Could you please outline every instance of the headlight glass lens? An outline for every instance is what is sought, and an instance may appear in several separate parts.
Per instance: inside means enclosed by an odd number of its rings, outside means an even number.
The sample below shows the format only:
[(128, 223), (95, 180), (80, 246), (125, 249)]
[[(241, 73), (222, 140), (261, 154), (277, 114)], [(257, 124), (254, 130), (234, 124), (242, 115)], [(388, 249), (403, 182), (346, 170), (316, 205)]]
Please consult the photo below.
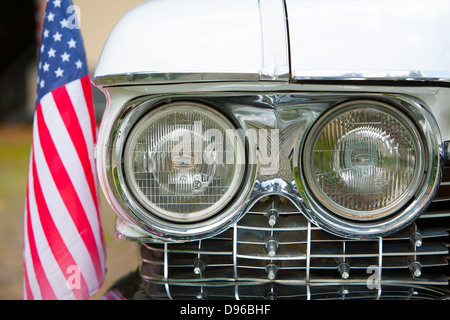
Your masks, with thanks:
[(343, 217), (355, 220), (372, 220), (385, 217), (393, 213), (408, 202), (418, 187), (423, 164), (421, 159), (422, 149), (418, 132), (411, 120), (394, 108), (380, 103), (362, 103), (342, 108), (338, 108), (324, 115), (313, 128), (306, 143), (304, 158), (304, 172), (306, 180), (314, 195), (327, 209)]
[(229, 120), (211, 108), (195, 103), (172, 103), (151, 112), (138, 122), (130, 133), (125, 147), (124, 162), (125, 178), (134, 195), (143, 206), (158, 216), (171, 221), (182, 222), (193, 222), (210, 217), (225, 207), (239, 189), (244, 175), (244, 145), (238, 138), (233, 141), (227, 140), (227, 131), (235, 129)]

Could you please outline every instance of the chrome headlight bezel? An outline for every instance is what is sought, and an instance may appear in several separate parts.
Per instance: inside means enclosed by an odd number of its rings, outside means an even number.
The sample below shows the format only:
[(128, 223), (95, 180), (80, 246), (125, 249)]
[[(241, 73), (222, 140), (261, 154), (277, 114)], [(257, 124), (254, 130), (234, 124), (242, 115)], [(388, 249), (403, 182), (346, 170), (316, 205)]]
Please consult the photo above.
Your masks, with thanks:
[[(119, 216), (126, 221), (136, 225), (156, 239), (165, 239), (169, 241), (183, 241), (196, 240), (210, 237), (225, 230), (239, 218), (242, 212), (239, 210), (249, 197), (256, 175), (256, 166), (248, 165), (249, 147), (247, 140), (242, 140), (245, 160), (243, 167), (243, 177), (237, 191), (222, 210), (202, 219), (193, 219), (196, 221), (171, 221), (149, 211), (148, 207), (143, 206), (129, 186), (125, 177), (124, 160), (124, 153), (129, 135), (137, 123), (150, 112), (155, 112), (161, 108), (172, 103), (193, 103), (208, 108), (214, 113), (220, 114), (220, 112), (207, 104), (191, 101), (185, 99), (174, 102), (170, 98), (152, 99), (137, 99), (127, 104), (117, 118), (111, 132), (108, 142), (110, 152), (107, 157), (107, 161), (109, 169), (106, 177), (112, 193), (119, 206), (116, 210)], [(236, 122), (225, 115), (222, 115), (233, 125), (238, 129)]]
[[(431, 201), (439, 184), (442, 168), (440, 150), (442, 143), (437, 123), (429, 110), (415, 100), (398, 96), (394, 98), (373, 100), (367, 99), (352, 99), (338, 104), (323, 112), (310, 127), (300, 142), (298, 156), (294, 165), (298, 166), (296, 181), (306, 207), (304, 212), (313, 222), (328, 231), (341, 237), (357, 239), (375, 238), (385, 236), (403, 228), (414, 221), (426, 208)], [(363, 104), (389, 108), (399, 115), (403, 115), (406, 121), (414, 125), (419, 135), (422, 156), (419, 170), (423, 170), (423, 175), (416, 178), (418, 186), (408, 194), (401, 203), (383, 217), (370, 220), (358, 219), (350, 219), (339, 214), (332, 210), (332, 205), (323, 205), (323, 200), (318, 200), (319, 194), (310, 185), (306, 177), (309, 175), (307, 165), (305, 168), (305, 162), (310, 156), (307, 151), (311, 151), (310, 140), (315, 131), (330, 114), (346, 108)]]
[[(195, 102), (173, 102), (158, 107), (145, 114), (133, 127), (128, 136), (123, 153), (125, 181), (132, 194), (148, 212), (166, 220), (174, 222), (194, 222), (209, 218), (224, 209), (234, 197), (242, 185), (245, 168), (245, 147), (241, 138), (233, 141), (234, 150), (232, 150), (234, 155), (233, 159), (226, 159), (226, 150), (222, 150), (216, 154), (222, 155), (221, 159), (202, 159), (213, 151), (204, 151), (201, 145), (205, 137), (191, 131), (195, 129), (200, 132), (201, 127), (185, 129), (185, 125), (166, 133), (156, 142), (148, 142), (147, 148), (164, 141), (174, 148), (183, 143), (173, 143), (173, 139), (185, 137), (189, 139), (189, 149), (199, 148), (199, 150), (188, 150), (192, 157), (190, 165), (195, 168), (199, 168), (203, 164), (214, 169), (223, 167), (231, 164), (233, 169), (233, 176), (227, 190), (220, 196), (213, 195), (219, 198), (215, 203), (199, 211), (183, 212), (162, 208), (163, 203), (155, 203), (150, 200), (151, 195), (145, 195), (135, 178), (134, 164), (131, 160), (131, 155), (141, 135), (157, 120), (165, 119), (170, 116), (176, 117), (177, 122), (183, 120), (179, 117), (196, 114), (200, 115), (200, 119), (212, 121), (217, 127), (211, 130), (219, 134), (225, 141), (215, 144), (214, 148), (227, 145), (228, 140), (226, 134), (228, 130), (236, 131), (235, 125), (219, 112), (207, 106)], [(190, 201), (200, 202), (199, 206), (206, 204), (208, 196), (191, 192), (184, 196), (185, 202), (175, 207), (184, 209), (190, 206)], [(169, 188), (158, 181), (158, 193), (161, 189), (167, 195), (157, 195), (156, 199), (167, 198), (170, 202), (179, 201), (180, 195), (169, 195), (176, 190), (165, 190)], [(174, 171), (184, 172), (189, 170), (176, 169), (175, 165)], [(196, 135), (193, 140), (198, 141), (190, 141), (192, 133)], [(165, 126), (158, 131), (171, 129)], [(146, 155), (154, 150), (145, 150)], [(221, 188), (213, 187), (216, 193)], [(218, 130), (217, 125), (222, 128), (223, 132)], [(185, 141), (183, 148), (188, 146)], [(212, 134), (210, 138), (216, 138)], [(167, 150), (162, 153), (168, 154)]]
[[(424, 159), (425, 148), (421, 137), (414, 123), (400, 111), (385, 103), (374, 101), (354, 101), (341, 104), (322, 114), (312, 127), (305, 141), (303, 152), (303, 173), (311, 193), (322, 206), (338, 215), (351, 220), (367, 221), (380, 219), (388, 216), (403, 207), (413, 196), (419, 187), (421, 177), (419, 176), (425, 169), (427, 159)], [(384, 116), (404, 129), (401, 135), (407, 135), (410, 143), (414, 146), (415, 153), (414, 162), (414, 174), (405, 191), (390, 203), (381, 208), (360, 210), (348, 208), (334, 201), (318, 185), (313, 175), (313, 169), (315, 165), (312, 155), (322, 132), (336, 119), (345, 114), (358, 115), (358, 112), (371, 113), (373, 117), (376, 113), (380, 118)], [(336, 152), (330, 152), (333, 163), (329, 166), (334, 168), (334, 162), (338, 161), (348, 169), (353, 166), (352, 160), (348, 158), (348, 154), (361, 149), (367, 153), (371, 145), (378, 142), (378, 147), (384, 149), (389, 148), (390, 139), (381, 135), (373, 128), (369, 122), (363, 126), (359, 123), (341, 123), (340, 126), (358, 127), (348, 132), (337, 140), (337, 145), (342, 144), (346, 140), (357, 139), (360, 145), (367, 141), (366, 145), (360, 146), (354, 141), (345, 145), (345, 155), (336, 156)], [(373, 186), (358, 183), (354, 186), (346, 186), (354, 193), (359, 193), (360, 197), (364, 196), (365, 188), (367, 193), (375, 192)], [(377, 153), (365, 155), (371, 157), (373, 162), (378, 162), (379, 157)], [(358, 173), (354, 179), (364, 180), (364, 173)], [(349, 176), (341, 177), (344, 183), (348, 180)], [(386, 150), (387, 154), (396, 150)], [(370, 184), (370, 177), (365, 182)], [(368, 140), (375, 136), (374, 141)], [(375, 169), (371, 174), (376, 175)]]

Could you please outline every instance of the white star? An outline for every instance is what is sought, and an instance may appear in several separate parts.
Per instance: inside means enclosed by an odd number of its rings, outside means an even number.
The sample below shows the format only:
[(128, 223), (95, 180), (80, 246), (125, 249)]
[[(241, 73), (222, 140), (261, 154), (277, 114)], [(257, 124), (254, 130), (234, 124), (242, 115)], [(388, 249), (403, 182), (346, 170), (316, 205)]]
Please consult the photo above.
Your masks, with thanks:
[(46, 62), (43, 66), (43, 70), (44, 72), (48, 72), (49, 70), (49, 66), (51, 66), (47, 63)]
[(61, 57), (63, 62), (65, 61), (69, 61), (70, 54), (67, 54), (65, 51), (63, 55), (61, 55)]
[(45, 84), (45, 82), (46, 81), (42, 80), (40, 82), (40, 88), (44, 88)]
[(39, 62), (38, 67), (39, 71), (42, 67), (42, 63), (40, 62)]
[(81, 69), (83, 64), (83, 63), (79, 60), (75, 62), (77, 69)]
[(61, 5), (61, 0), (56, 0), (54, 1), (53, 2), (54, 6), (56, 7), (60, 7)]
[(61, 27), (62, 28), (68, 28), (68, 20), (64, 19), (60, 21)]
[(44, 52), (45, 45), (43, 44), (42, 43), (40, 50), (42, 52)]
[(62, 34), (61, 34), (58, 32), (57, 32), (53, 35), (54, 41), (61, 41)]
[(48, 21), (54, 21), (54, 19), (55, 15), (51, 12), (50, 12), (47, 17), (48, 19)]
[(52, 47), (48, 52), (49, 58), (54, 57), (55, 57), (56, 49), (55, 51)]
[(76, 41), (74, 41), (73, 37), (71, 40), (67, 42), (69, 46), (69, 48), (75, 48), (76, 46)]
[(64, 70), (63, 70), (58, 67), (58, 68), (55, 72), (57, 78), (60, 77), (62, 77), (64, 72)]
[(48, 38), (49, 34), (49, 30), (47, 29), (45, 29), (43, 34), (44, 38)]

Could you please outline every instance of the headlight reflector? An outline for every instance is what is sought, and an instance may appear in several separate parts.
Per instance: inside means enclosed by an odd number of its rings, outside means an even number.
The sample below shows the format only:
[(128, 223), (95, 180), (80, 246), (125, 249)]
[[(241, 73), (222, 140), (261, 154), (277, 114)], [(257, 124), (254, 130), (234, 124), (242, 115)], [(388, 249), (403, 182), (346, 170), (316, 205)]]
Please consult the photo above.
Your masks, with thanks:
[(308, 186), (319, 203), (328, 210), (342, 217), (352, 220), (368, 221), (386, 217), (397, 211), (410, 200), (420, 185), (420, 178), (424, 170), (424, 149), (420, 135), (414, 123), (405, 115), (387, 104), (375, 102), (359, 102), (340, 106), (325, 113), (312, 128), (305, 143), (303, 158), (303, 171)]
[(212, 216), (224, 208), (238, 191), (243, 179), (245, 169), (243, 161), (245, 154), (243, 142), (238, 139), (232, 143), (227, 143), (227, 131), (235, 129), (231, 122), (219, 113), (212, 109), (197, 103), (181, 102), (169, 104), (150, 112), (139, 121), (131, 131), (125, 146), (124, 155), (124, 171), (127, 184), (141, 205), (154, 214), (169, 221), (180, 222), (195, 222)]

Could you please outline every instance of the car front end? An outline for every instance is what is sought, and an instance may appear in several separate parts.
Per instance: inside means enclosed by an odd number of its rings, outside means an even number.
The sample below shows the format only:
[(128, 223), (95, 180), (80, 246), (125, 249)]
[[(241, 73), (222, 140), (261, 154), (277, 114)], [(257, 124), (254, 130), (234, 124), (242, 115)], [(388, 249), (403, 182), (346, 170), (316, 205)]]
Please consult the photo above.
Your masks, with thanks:
[(448, 297), (448, 261), (450, 202), (450, 166), (448, 144), (450, 140), (450, 7), (441, 1), (430, 7), (417, 1), (382, 4), (371, 1), (364, 2), (271, 0), (225, 1), (170, 1), (147, 1), (124, 16), (110, 33), (92, 82), (106, 94), (107, 104), (96, 148), (96, 158), (102, 192), (117, 215), (116, 234), (121, 239), (139, 242), (141, 257), (140, 267), (133, 280), (135, 290), (118, 286), (128, 299), (410, 299), (444, 299)]

